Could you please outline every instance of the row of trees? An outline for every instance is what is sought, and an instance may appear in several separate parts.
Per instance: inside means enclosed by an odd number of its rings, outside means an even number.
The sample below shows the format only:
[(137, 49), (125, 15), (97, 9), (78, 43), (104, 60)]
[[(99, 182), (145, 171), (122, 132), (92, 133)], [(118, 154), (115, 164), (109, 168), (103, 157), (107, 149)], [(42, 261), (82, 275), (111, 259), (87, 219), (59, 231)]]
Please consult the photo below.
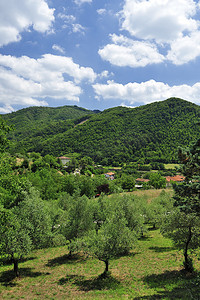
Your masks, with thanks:
[[(179, 156), (182, 163), (180, 171), (187, 178), (183, 184), (175, 186), (175, 195), (174, 199), (169, 199), (164, 192), (149, 204), (145, 201), (139, 200), (135, 197), (126, 195), (109, 197), (103, 195), (98, 198), (94, 198), (94, 179), (87, 176), (64, 175), (59, 173), (57, 168), (50, 168), (55, 165), (50, 156), (44, 158), (45, 165), (38, 165), (35, 171), (16, 172), (12, 170), (17, 170), (12, 157), (5, 153), (1, 153), (0, 166), (0, 234), (1, 238), (0, 245), (0, 255), (4, 258), (8, 257), (13, 261), (15, 274), (19, 274), (18, 263), (22, 257), (34, 249), (68, 244), (69, 256), (74, 251), (83, 251), (98, 258), (105, 263), (105, 274), (107, 274), (110, 259), (119, 255), (127, 254), (133, 247), (137, 239), (142, 237), (147, 229), (147, 225), (151, 224), (153, 228), (160, 227), (163, 234), (171, 238), (178, 247), (184, 250), (184, 265), (186, 270), (193, 271), (192, 261), (188, 254), (189, 249), (200, 247), (200, 208), (199, 201), (200, 181), (199, 177), (200, 167), (200, 140), (198, 140), (191, 149), (186, 151), (179, 150)], [(1, 128), (2, 144), (2, 150), (6, 143), (5, 133), (9, 130), (4, 124)], [(96, 189), (104, 184), (106, 179), (96, 176)], [(158, 182), (159, 173), (155, 173), (151, 180)], [(124, 189), (128, 189), (126, 180), (122, 181), (122, 177), (120, 182), (124, 184)], [(111, 180), (109, 187), (116, 186)], [(42, 158), (37, 156), (36, 160)]]

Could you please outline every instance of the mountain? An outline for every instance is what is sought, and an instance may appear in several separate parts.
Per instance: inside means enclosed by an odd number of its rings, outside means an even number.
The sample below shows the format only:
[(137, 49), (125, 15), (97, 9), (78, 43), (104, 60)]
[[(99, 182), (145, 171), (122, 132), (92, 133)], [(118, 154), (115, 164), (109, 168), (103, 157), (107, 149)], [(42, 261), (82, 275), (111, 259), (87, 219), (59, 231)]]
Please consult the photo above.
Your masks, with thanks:
[[(96, 113), (89, 111), (84, 111), (85, 115), (82, 118), (65, 120), (65, 128), (54, 130), (49, 112), (46, 108), (41, 108), (40, 116), (44, 118), (39, 121), (37, 115), (31, 119), (32, 127), (37, 128), (34, 135), (27, 135), (27, 127), (23, 125), (17, 124), (17, 132), (12, 132), (15, 137), (13, 150), (18, 152), (23, 150), (39, 152), (44, 155), (48, 153), (56, 156), (72, 152), (75, 152), (92, 157), (95, 162), (106, 164), (117, 164), (123, 162), (135, 161), (142, 160), (147, 162), (152, 161), (168, 162), (177, 160), (177, 150), (179, 146), (187, 147), (191, 142), (199, 137), (199, 127), (200, 107), (197, 105), (178, 98), (171, 98), (164, 101), (156, 102), (146, 105), (134, 108), (118, 107), (108, 109), (102, 112)], [(61, 114), (54, 114), (57, 126), (62, 126), (63, 119), (60, 119)], [(6, 115), (6, 119), (9, 124), (11, 120), (15, 124), (14, 118), (10, 118), (14, 114), (21, 114), (23, 110), (18, 112)], [(28, 114), (24, 113), (23, 119), (28, 119)], [(45, 131), (45, 135), (39, 135), (40, 130)], [(38, 121), (40, 125), (40, 129), (35, 125)], [(24, 120), (20, 121), (25, 124)], [(56, 111), (56, 108), (52, 109)]]
[(78, 123), (90, 117), (90, 115), (97, 113), (95, 110), (95, 112), (78, 107), (76, 106), (64, 106), (55, 108), (43, 107), (33, 107), (25, 108), (16, 112), (11, 113), (2, 115), (2, 117), (8, 124), (12, 126), (14, 130), (10, 133), (9, 137), (14, 143), (17, 149), (18, 148), (21, 152), (24, 147), (28, 149), (32, 147), (32, 143), (34, 144), (56, 134), (65, 132), (71, 128), (72, 128)]

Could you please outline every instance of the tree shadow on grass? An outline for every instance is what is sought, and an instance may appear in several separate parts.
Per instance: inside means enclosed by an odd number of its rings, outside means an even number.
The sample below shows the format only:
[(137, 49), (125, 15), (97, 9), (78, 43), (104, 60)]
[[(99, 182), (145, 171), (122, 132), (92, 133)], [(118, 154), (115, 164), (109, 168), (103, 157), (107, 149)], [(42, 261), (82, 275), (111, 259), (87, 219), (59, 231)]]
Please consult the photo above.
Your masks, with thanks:
[(66, 283), (70, 282), (75, 285), (82, 291), (101, 290), (106, 290), (113, 289), (111, 290), (117, 289), (120, 284), (120, 281), (119, 281), (115, 278), (109, 274), (106, 277), (104, 273), (99, 276), (91, 279), (85, 279), (85, 277), (83, 276), (73, 275), (69, 275), (64, 278), (62, 278), (59, 280), (59, 284), (62, 285), (66, 284)]
[(154, 246), (156, 247), (149, 247), (149, 249), (154, 251), (158, 253), (164, 252), (168, 252), (172, 251), (176, 249), (175, 247), (160, 247)]
[(145, 236), (142, 236), (138, 239), (141, 241), (147, 241), (152, 240), (152, 238), (148, 236), (144, 235)]
[(16, 277), (14, 271), (12, 270), (8, 270), (1, 273), (0, 278), (0, 282), (2, 285), (7, 287), (8, 286), (13, 287), (17, 285), (17, 283), (13, 281), (13, 280), (17, 278), (28, 277), (37, 277), (43, 275), (49, 275), (50, 273), (33, 272), (32, 269), (33, 268), (19, 268), (19, 277)]
[(58, 265), (67, 264), (84, 263), (86, 260), (86, 258), (78, 254), (75, 254), (71, 255), (68, 254), (48, 260), (48, 264), (47, 262), (46, 266), (51, 267), (60, 266)]
[(145, 296), (134, 298), (136, 300), (146, 299), (150, 300), (157, 299), (183, 299), (187, 300), (191, 299), (200, 300), (200, 277), (195, 272), (194, 274), (188, 273), (183, 270), (179, 271), (167, 271), (162, 274), (153, 274), (149, 276), (144, 277), (143, 280), (150, 288), (155, 290), (155, 294), (151, 296)]
[[(12, 259), (8, 258), (2, 258), (0, 261), (0, 265), (12, 265), (13, 263)], [(38, 257), (24, 257), (20, 259), (20, 263), (21, 263), (32, 260), (36, 259)]]

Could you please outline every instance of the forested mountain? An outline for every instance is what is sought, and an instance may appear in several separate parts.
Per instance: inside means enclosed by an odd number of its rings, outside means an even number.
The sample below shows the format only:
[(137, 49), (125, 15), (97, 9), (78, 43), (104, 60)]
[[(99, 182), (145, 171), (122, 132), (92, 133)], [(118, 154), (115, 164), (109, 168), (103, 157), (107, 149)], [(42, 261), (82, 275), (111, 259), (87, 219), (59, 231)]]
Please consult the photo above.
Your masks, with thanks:
[(25, 108), (16, 112), (8, 114), (2, 115), (2, 117), (8, 124), (13, 126), (13, 129), (10, 134), (9, 137), (19, 149), (30, 149), (31, 145), (37, 143), (41, 140), (53, 135), (64, 132), (73, 127), (78, 123), (88, 118), (93, 114), (99, 111), (92, 111), (82, 108), (75, 106), (63, 106), (55, 108), (45, 107), (33, 107)]
[[(17, 130), (12, 133), (14, 142), (13, 151), (19, 152), (24, 150), (39, 152), (43, 154), (62, 155), (66, 154), (70, 152), (75, 152), (92, 157), (94, 161), (104, 164), (117, 164), (123, 162), (143, 160), (147, 162), (152, 161), (168, 162), (175, 161), (177, 157), (176, 153), (179, 146), (188, 146), (191, 142), (199, 137), (199, 127), (200, 107), (197, 105), (178, 98), (171, 98), (164, 101), (154, 103), (134, 108), (119, 107), (108, 109), (97, 114), (92, 112), (75, 107), (79, 115), (72, 114), (71, 119), (67, 120), (64, 111), (67, 107), (63, 107), (63, 112), (57, 113), (57, 108), (33, 108), (2, 116), (7, 120), (9, 125), (11, 121), (16, 126)], [(80, 126), (75, 126), (83, 120), (87, 120)], [(30, 133), (30, 127), (34, 132)]]

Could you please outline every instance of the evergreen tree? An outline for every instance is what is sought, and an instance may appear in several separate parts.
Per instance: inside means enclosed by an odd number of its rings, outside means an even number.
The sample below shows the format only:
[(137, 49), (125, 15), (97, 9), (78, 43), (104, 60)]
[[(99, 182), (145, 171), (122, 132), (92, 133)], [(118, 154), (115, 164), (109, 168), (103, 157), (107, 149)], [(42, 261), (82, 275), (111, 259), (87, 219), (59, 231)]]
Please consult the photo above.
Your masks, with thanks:
[(177, 206), (186, 213), (195, 213), (200, 215), (200, 139), (198, 139), (192, 146), (190, 149), (185, 150), (179, 149), (178, 155), (181, 163), (180, 168), (180, 172), (184, 175), (185, 179), (183, 183), (178, 185), (174, 185), (175, 195), (175, 206)]
[(188, 250), (192, 248), (195, 249), (200, 246), (199, 235), (200, 213), (200, 138), (190, 148), (185, 150), (179, 149), (178, 155), (181, 163), (179, 171), (184, 175), (185, 179), (183, 183), (174, 185), (175, 194), (174, 199), (175, 200), (174, 205), (175, 206), (174, 211), (167, 216), (164, 220), (162, 230), (165, 235), (172, 238), (174, 242), (179, 248), (183, 249), (185, 261), (184, 262), (184, 266), (187, 271), (193, 271), (193, 267), (192, 260), (188, 255)]

